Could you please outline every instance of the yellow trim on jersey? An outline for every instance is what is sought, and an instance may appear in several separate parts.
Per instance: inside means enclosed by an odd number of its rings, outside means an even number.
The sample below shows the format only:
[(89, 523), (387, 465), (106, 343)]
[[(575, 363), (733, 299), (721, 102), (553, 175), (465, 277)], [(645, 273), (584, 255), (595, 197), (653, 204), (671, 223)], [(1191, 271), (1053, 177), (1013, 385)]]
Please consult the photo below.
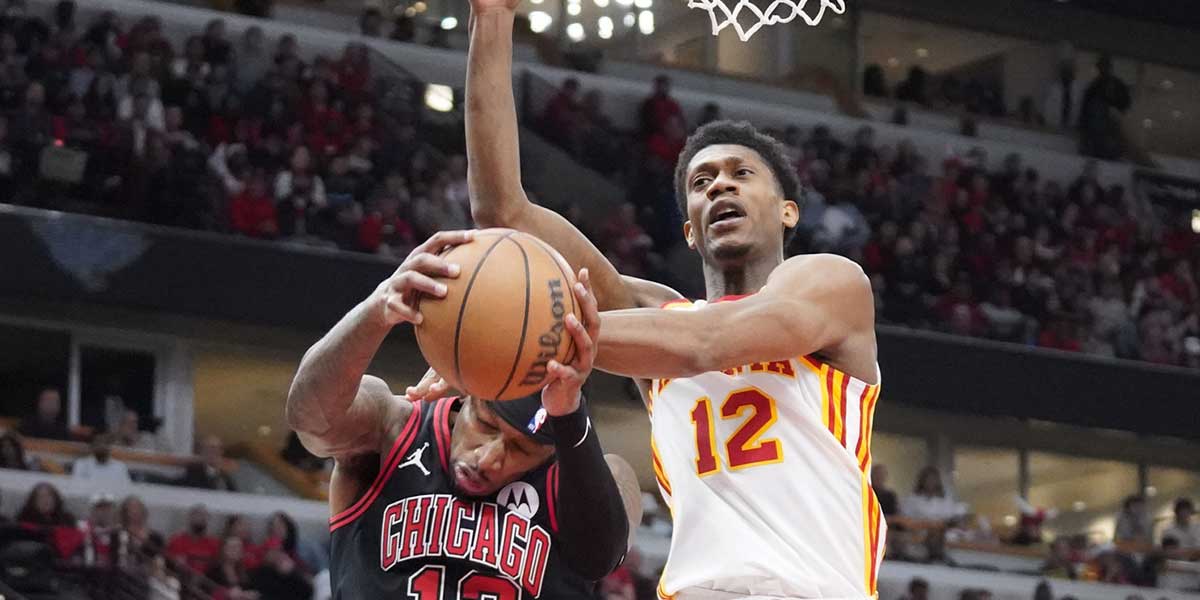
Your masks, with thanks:
[(833, 373), (831, 405), (834, 420), (831, 429), (833, 436), (840, 441), (844, 439), (845, 430), (845, 416), (842, 412), (841, 408), (845, 400), (843, 392), (843, 387), (846, 383), (846, 374), (839, 370), (831, 369)]
[(870, 594), (871, 581), (870, 581), (872, 557), (871, 552), (870, 518), (868, 494), (869, 489), (866, 473), (860, 473), (861, 481), (861, 495), (862, 501), (864, 556), (864, 589)]
[(822, 422), (826, 429), (832, 431), (829, 415), (830, 415), (829, 404), (831, 400), (828, 389), (827, 380), (830, 366), (822, 363), (819, 373), (819, 383), (821, 390), (822, 403), (821, 408), (821, 416)]
[(806, 356), (801, 356), (796, 359), (796, 362), (807, 368), (820, 378), (821, 376), (821, 364), (817, 363)]
[(652, 467), (659, 484), (668, 497), (672, 496), (672, 491), (669, 480), (665, 473), (665, 469), (662, 465), (661, 456), (657, 449), (653, 434), (651, 437)]
[(676, 300), (670, 301), (662, 305), (662, 309), (678, 309), (692, 306), (693, 302), (689, 300), (685, 299), (678, 299)]
[[(656, 592), (660, 600), (673, 600), (675, 595), (669, 594), (665, 591), (663, 582), (661, 578), (658, 587), (656, 588)], [(665, 571), (664, 574), (665, 577)]]

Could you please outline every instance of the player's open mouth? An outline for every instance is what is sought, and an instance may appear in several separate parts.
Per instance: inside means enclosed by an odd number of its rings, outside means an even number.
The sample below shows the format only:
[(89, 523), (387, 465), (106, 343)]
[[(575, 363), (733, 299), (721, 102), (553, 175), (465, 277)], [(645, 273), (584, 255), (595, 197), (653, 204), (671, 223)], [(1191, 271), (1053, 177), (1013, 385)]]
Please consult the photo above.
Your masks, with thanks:
[(741, 209), (737, 205), (730, 201), (720, 201), (711, 209), (710, 214), (709, 228), (718, 231), (726, 230), (734, 227), (742, 221), (745, 216)]
[(454, 470), (455, 482), (458, 488), (469, 495), (482, 495), (488, 488), (487, 482), (474, 470), (459, 463), (455, 463)]

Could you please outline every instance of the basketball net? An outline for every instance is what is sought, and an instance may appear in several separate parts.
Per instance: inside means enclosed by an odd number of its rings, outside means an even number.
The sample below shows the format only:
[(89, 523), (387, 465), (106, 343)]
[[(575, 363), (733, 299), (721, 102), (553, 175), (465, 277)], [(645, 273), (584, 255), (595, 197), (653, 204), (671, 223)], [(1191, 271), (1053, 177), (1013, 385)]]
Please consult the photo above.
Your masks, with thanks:
[[(717, 35), (726, 27), (732, 25), (743, 42), (748, 41), (762, 26), (790, 22), (797, 17), (801, 18), (810, 26), (818, 25), (827, 9), (839, 14), (845, 14), (845, 0), (773, 0), (766, 11), (761, 10), (749, 0), (737, 0), (732, 10), (726, 5), (725, 0), (688, 0), (688, 8), (699, 8), (708, 11), (712, 25), (712, 35)], [(748, 10), (757, 16), (757, 20), (748, 28), (744, 28), (738, 21), (738, 17), (743, 10)], [(814, 17), (803, 10), (810, 1), (819, 2), (820, 8)]]

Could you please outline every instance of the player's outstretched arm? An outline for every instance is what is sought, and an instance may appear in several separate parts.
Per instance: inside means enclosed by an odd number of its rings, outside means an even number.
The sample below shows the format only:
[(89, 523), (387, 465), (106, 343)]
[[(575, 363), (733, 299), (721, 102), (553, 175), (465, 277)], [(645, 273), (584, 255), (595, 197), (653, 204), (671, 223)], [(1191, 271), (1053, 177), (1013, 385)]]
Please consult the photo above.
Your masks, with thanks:
[(443, 297), (446, 287), (433, 278), (458, 276), (459, 268), (436, 255), (445, 247), (467, 242), (473, 238), (473, 232), (439, 232), (414, 250), (392, 277), (381, 283), (373, 293), (349, 312), (323, 337), (305, 353), (289, 392), (286, 407), (287, 422), (308, 449), (316, 455), (339, 457), (378, 451), (386, 429), (408, 418), (412, 411), (411, 404), (397, 400), (383, 380), (365, 375), (366, 368), (393, 326), (403, 322), (420, 322), (421, 316), (414, 308), (417, 295), (423, 293)]
[[(863, 356), (859, 349), (870, 349), (870, 366), (874, 365), (874, 305), (869, 281), (858, 265), (835, 255), (795, 256), (776, 268), (761, 291), (739, 301), (711, 303), (695, 310), (633, 309), (603, 313), (597, 367), (616, 374), (650, 379), (686, 377), (758, 362), (791, 359), (821, 351), (836, 363), (840, 357)], [(865, 365), (851, 365), (848, 372), (871, 377)]]
[(510, 228), (536, 235), (559, 251), (574, 269), (587, 268), (592, 272), (594, 289), (603, 310), (658, 305), (679, 295), (660, 286), (629, 285), (593, 244), (566, 219), (554, 212), (529, 201), (521, 183), (518, 124), (512, 84), (512, 31), (517, 0), (473, 0), (466, 91), (466, 130), (470, 199), (473, 218), (478, 226)]

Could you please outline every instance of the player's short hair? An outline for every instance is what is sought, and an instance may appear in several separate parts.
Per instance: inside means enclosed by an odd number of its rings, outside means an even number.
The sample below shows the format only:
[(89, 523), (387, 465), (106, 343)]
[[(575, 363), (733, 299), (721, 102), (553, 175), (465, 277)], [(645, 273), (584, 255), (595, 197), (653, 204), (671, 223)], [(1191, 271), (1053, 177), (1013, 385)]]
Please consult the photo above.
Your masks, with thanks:
[[(783, 144), (774, 138), (759, 131), (750, 123), (743, 121), (718, 120), (701, 127), (689, 137), (679, 156), (675, 171), (675, 186), (677, 205), (683, 220), (687, 221), (687, 170), (690, 162), (698, 152), (712, 145), (738, 145), (756, 151), (767, 164), (780, 188), (784, 199), (792, 200), (803, 210), (802, 188), (794, 167), (788, 159)], [(785, 239), (790, 229), (785, 234)]]

